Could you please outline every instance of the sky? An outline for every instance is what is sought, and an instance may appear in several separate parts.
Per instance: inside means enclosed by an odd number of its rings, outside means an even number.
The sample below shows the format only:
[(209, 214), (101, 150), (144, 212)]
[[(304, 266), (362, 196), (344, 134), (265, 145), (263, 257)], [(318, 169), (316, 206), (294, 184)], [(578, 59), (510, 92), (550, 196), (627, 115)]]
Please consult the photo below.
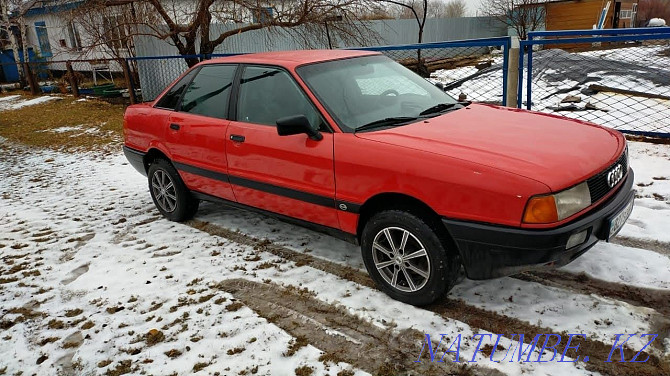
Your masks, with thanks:
[(477, 12), (481, 6), (482, 0), (466, 0), (466, 1), (468, 8), (468, 16), (473, 16), (477, 15)]

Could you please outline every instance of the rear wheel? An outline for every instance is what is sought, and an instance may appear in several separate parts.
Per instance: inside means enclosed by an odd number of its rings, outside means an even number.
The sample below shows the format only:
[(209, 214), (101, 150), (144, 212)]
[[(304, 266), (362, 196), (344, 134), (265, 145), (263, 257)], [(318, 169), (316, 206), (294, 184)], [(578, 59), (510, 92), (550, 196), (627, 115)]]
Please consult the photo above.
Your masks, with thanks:
[(156, 207), (163, 216), (172, 221), (183, 221), (192, 218), (198, 210), (199, 205), (199, 201), (193, 197), (184, 184), (175, 168), (167, 161), (163, 159), (157, 159), (149, 166), (148, 175), (149, 189), (153, 200)]
[(373, 215), (366, 224), (361, 237), (361, 247), (364, 261), (369, 274), (382, 291), (397, 300), (414, 305), (430, 304), (442, 296), (452, 288), (458, 276), (460, 265), (456, 252), (447, 248), (436, 225), (410, 212), (398, 210), (387, 210)]

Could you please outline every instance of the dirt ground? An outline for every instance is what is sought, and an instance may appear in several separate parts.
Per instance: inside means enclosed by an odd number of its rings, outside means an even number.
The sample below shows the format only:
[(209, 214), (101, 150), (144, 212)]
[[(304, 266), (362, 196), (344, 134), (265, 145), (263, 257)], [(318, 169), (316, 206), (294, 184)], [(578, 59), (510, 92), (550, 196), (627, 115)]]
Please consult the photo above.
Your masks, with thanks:
[[(459, 285), (440, 302), (419, 309), (391, 300), (378, 290), (365, 271), (357, 247), (311, 231), (256, 214), (204, 202), (195, 219), (182, 224), (165, 221), (154, 208), (143, 177), (130, 167), (120, 151), (119, 108), (67, 99), (0, 112), (0, 344), (0, 375), (65, 374), (253, 375), (517, 375), (670, 375), (670, 283), (662, 272), (670, 262), (667, 240), (642, 236), (653, 224), (636, 217), (642, 235), (631, 230), (615, 244), (601, 244), (566, 268), (488, 281), (468, 281), (463, 275)], [(575, 341), (583, 358), (575, 363), (492, 361), (515, 347), (514, 334), (525, 333), (523, 343), (529, 344), (536, 334), (556, 333), (567, 339), (569, 333), (584, 333), (585, 339)], [(636, 356), (646, 362), (607, 362), (616, 333), (658, 333), (658, 338), (649, 346), (637, 337), (622, 348), (626, 361)], [(27, 111), (43, 113), (57, 112), (82, 105), (87, 119), (47, 122), (25, 120)], [(449, 343), (463, 335), (459, 363), (450, 352), (442, 362), (432, 362), (423, 350), (428, 333), (440, 357), (446, 349), (441, 332)], [(485, 342), (477, 356), (474, 334), (501, 334), (499, 343)], [(639, 198), (642, 208), (665, 207), (651, 195)], [(634, 254), (636, 262), (617, 261), (615, 255)], [(567, 350), (568, 358), (577, 358), (576, 350)], [(555, 347), (563, 354), (565, 341)], [(597, 256), (604, 253), (614, 255), (609, 259)], [(660, 178), (653, 187), (664, 187)]]

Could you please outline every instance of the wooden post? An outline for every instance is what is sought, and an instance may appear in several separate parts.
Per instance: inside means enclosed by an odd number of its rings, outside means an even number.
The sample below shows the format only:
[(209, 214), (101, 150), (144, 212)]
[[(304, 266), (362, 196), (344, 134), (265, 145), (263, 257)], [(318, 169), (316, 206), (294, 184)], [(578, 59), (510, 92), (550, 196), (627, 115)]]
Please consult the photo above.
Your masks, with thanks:
[(29, 63), (25, 62), (23, 62), (23, 66), (26, 77), (27, 78), (30, 89), (32, 95), (38, 95), (42, 92), (41, 91), (39, 87), (35, 76), (34, 75)]
[(69, 81), (71, 88), (72, 93), (75, 98), (77, 98), (80, 96), (78, 88), (78, 84), (76, 76), (71, 64), (70, 60), (66, 62), (67, 73), (69, 77)]
[(127, 59), (120, 59), (117, 61), (121, 64), (123, 71), (127, 89), (129, 90), (129, 94), (130, 104), (136, 104), (137, 100), (130, 70)]
[(507, 50), (508, 56), (507, 86), (505, 96), (506, 94), (506, 106), (516, 108), (518, 104), (517, 102), (519, 70), (519, 61), (520, 47), (519, 41), (517, 37), (512, 37), (512, 41), (509, 52)]

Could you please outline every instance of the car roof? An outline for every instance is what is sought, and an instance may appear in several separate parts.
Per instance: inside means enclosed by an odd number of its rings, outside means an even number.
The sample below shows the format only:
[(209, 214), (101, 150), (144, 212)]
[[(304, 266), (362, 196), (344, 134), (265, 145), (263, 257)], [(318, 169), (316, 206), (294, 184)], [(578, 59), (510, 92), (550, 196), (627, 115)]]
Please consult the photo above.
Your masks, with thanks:
[(301, 65), (319, 62), (357, 57), (362, 56), (379, 55), (379, 52), (335, 49), (337, 50), (302, 50), (280, 51), (258, 53), (244, 54), (212, 59), (202, 64), (223, 63), (239, 63), (262, 64), (269, 64), (282, 66), (288, 68), (294, 68)]

